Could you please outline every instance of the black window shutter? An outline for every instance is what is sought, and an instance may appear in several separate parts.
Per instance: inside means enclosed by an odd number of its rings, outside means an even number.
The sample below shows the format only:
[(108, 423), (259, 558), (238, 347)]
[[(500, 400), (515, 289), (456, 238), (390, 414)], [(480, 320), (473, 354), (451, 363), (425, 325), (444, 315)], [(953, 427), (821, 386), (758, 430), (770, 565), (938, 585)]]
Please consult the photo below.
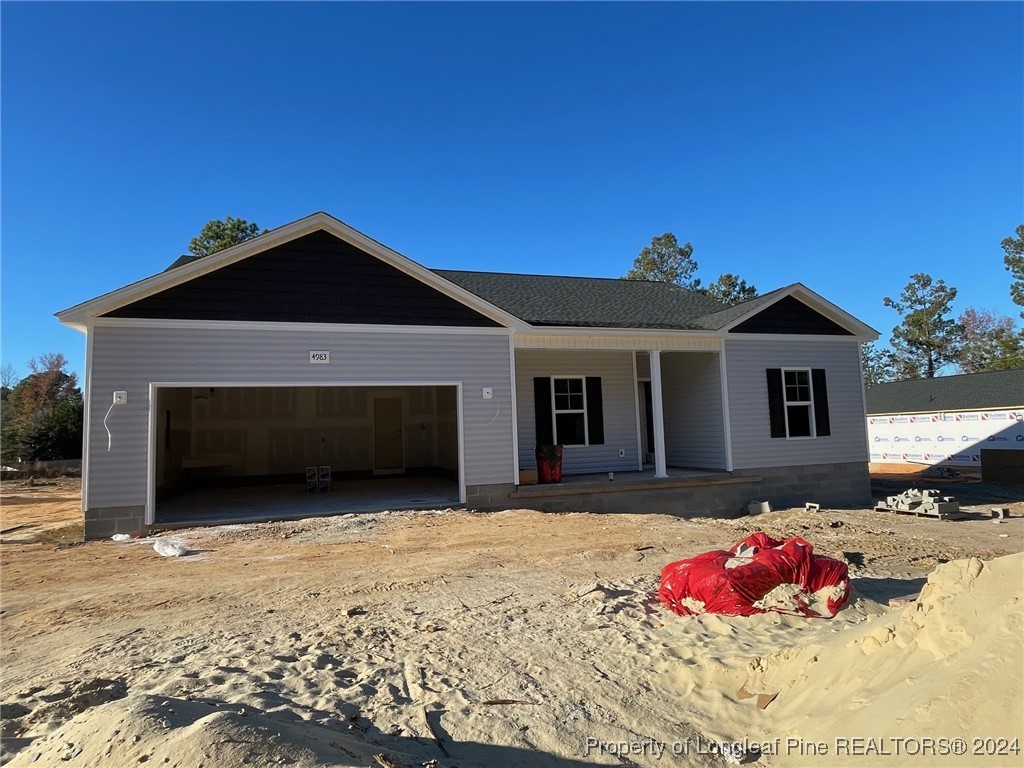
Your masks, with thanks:
[(550, 377), (534, 377), (534, 386), (535, 415), (536, 433), (536, 446), (543, 446), (553, 445), (554, 438), (553, 434), (551, 392)]
[(830, 427), (826, 379), (826, 373), (824, 369), (812, 369), (812, 387), (813, 393), (816, 436), (830, 436)]
[(767, 379), (771, 438), (786, 437), (785, 417), (784, 408), (783, 378), (781, 369), (766, 369)]
[(585, 383), (586, 387), (587, 418), (588, 438), (590, 445), (604, 444), (603, 409), (601, 377), (586, 377)]

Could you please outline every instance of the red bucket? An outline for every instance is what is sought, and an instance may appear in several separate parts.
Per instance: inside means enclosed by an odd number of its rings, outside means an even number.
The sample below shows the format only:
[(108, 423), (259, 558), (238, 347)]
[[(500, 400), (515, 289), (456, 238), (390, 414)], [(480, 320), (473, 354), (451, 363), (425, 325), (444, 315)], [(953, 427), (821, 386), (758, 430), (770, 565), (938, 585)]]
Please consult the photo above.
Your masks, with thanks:
[(553, 446), (540, 446), (535, 449), (538, 474), (538, 484), (560, 483), (562, 475), (563, 446), (558, 444)]

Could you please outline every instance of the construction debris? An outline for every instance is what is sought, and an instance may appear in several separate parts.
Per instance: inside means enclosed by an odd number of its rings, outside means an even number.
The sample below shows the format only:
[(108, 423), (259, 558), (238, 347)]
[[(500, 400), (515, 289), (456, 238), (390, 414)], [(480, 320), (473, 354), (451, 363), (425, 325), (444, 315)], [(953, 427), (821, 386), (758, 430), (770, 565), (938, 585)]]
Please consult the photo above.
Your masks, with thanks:
[(910, 513), (935, 517), (941, 520), (948, 519), (960, 519), (967, 516), (959, 510), (959, 503), (953, 496), (942, 496), (938, 490), (930, 489), (921, 490), (914, 488), (894, 496), (887, 496), (885, 502), (877, 502), (874, 510), (901, 513)]
[(991, 517), (997, 519), (1004, 519), (1009, 517), (1009, 508), (1005, 507), (992, 507), (991, 510)]
[(932, 466), (922, 472), (922, 477), (929, 478), (941, 478), (950, 479), (959, 477), (960, 473), (950, 467), (942, 466)]

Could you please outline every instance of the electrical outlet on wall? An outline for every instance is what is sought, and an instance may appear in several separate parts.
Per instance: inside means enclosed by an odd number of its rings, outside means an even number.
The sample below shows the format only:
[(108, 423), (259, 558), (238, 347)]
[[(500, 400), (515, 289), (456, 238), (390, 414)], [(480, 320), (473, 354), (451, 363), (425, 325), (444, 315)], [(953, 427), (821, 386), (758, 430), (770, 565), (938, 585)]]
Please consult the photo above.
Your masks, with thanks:
[(621, 448), (618, 451), (618, 455), (621, 459), (625, 457), (625, 450)]
[(113, 404), (127, 404), (127, 391), (113, 391)]

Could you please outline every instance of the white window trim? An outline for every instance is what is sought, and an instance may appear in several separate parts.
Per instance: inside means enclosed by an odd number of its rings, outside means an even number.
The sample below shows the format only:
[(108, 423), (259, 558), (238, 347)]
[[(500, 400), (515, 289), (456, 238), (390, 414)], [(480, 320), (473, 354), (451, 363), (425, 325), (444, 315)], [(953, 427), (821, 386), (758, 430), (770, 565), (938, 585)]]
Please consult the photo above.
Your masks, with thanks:
[[(813, 377), (811, 368), (797, 367), (782, 368), (783, 411), (785, 422), (787, 440), (811, 440), (817, 438), (814, 401)], [(789, 401), (786, 386), (786, 372), (805, 372), (807, 376), (810, 401)], [(809, 410), (810, 435), (802, 436), (791, 436), (789, 422), (789, 405), (799, 406), (806, 405)]]
[[(550, 386), (552, 421), (552, 434), (556, 445), (561, 444), (566, 448), (580, 448), (589, 446), (589, 429), (588, 408), (586, 386), (586, 375), (559, 375), (550, 377)], [(583, 409), (558, 410), (556, 405), (555, 390), (555, 380), (578, 380), (582, 381)], [(582, 412), (583, 418), (585, 443), (568, 444), (560, 443), (558, 438), (557, 419), (558, 414), (574, 414)]]

